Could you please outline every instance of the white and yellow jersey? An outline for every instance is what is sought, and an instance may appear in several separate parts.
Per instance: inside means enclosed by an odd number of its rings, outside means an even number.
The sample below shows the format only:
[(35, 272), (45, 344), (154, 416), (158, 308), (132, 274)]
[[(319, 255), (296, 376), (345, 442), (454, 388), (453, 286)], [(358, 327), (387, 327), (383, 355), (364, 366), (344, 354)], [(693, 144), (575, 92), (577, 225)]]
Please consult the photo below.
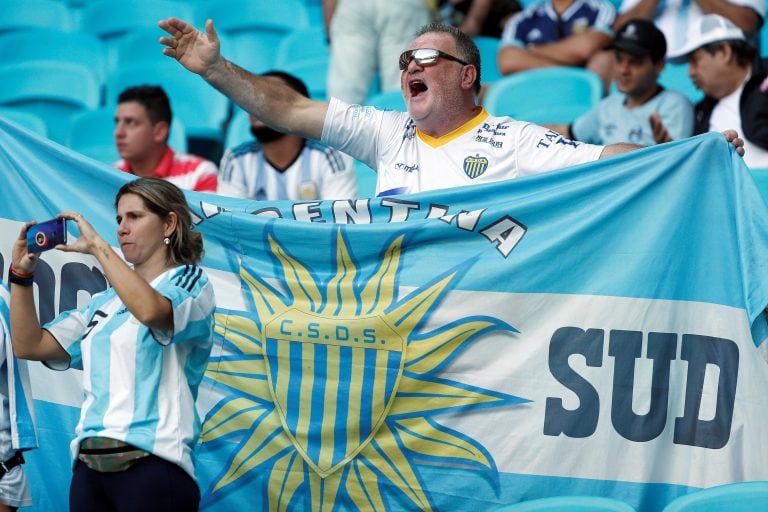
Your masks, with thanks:
[(475, 117), (457, 129), (439, 138), (432, 137), (420, 131), (407, 113), (379, 110), (373, 107), (347, 104), (337, 99), (331, 99), (322, 134), (322, 142), (343, 151), (378, 171), (376, 196), (412, 193), (458, 186), (492, 182), (540, 173), (596, 160), (604, 147), (565, 139), (558, 133), (540, 126), (506, 117), (493, 117), (484, 109)]

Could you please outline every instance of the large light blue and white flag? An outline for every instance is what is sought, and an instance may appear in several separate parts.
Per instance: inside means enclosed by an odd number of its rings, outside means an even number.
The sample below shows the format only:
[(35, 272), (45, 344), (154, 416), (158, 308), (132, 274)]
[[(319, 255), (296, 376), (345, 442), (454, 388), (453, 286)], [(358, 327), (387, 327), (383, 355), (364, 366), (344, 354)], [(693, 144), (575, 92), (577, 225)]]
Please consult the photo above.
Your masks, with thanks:
[[(574, 168), (507, 182), (407, 196), (340, 201), (262, 203), (187, 193), (206, 243), (205, 266), (217, 290), (216, 343), (197, 404), (204, 421), (196, 462), (205, 511), (276, 510), (484, 510), (527, 499), (559, 495), (595, 495), (622, 499), (639, 510), (654, 512), (676, 497), (698, 488), (745, 480), (768, 480), (768, 371), (764, 309), (768, 302), (768, 209), (742, 161), (719, 134), (710, 134)], [(45, 220), (64, 210), (78, 210), (116, 247), (113, 196), (129, 177), (0, 121), (0, 267), (6, 276), (11, 244), (24, 220)], [(37, 510), (65, 510), (70, 476), (68, 446), (82, 399), (78, 371), (56, 373), (34, 363), (31, 367), (41, 446), (27, 458)], [(107, 284), (92, 258), (50, 251), (43, 255), (35, 287), (43, 321), (84, 301)]]

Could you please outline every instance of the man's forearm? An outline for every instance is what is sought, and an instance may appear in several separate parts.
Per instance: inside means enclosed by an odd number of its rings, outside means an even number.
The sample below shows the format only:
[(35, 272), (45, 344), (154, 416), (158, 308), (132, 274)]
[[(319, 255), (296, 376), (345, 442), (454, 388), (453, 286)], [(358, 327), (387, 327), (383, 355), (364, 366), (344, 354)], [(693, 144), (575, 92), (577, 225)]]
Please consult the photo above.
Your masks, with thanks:
[(760, 18), (757, 12), (750, 7), (735, 4), (725, 0), (695, 0), (701, 9), (706, 14), (719, 14), (730, 20), (743, 31), (749, 33), (755, 32), (759, 28)]

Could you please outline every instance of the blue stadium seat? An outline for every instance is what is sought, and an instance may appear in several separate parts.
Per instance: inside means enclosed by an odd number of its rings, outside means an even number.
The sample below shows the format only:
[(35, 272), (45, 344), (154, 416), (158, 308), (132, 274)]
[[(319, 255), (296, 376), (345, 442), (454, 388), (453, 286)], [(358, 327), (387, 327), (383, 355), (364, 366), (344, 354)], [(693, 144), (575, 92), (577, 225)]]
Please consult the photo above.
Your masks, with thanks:
[(273, 0), (212, 0), (200, 5), (198, 12), (198, 21), (201, 26), (205, 19), (212, 19), (218, 32), (226, 34), (231, 44), (231, 50), (223, 48), (223, 54), (245, 69), (255, 73), (261, 73), (274, 68), (275, 51), (283, 37), (296, 28), (302, 28), (309, 25), (309, 18), (306, 7), (301, 0), (281, 0), (277, 2)]
[(622, 501), (609, 498), (585, 496), (558, 496), (531, 500), (498, 508), (496, 512), (635, 512), (635, 508)]
[[(162, 53), (163, 46), (159, 44), (159, 38), (167, 34), (163, 30), (156, 26), (152, 27), (141, 27), (132, 29), (124, 33), (119, 39), (114, 42), (115, 59), (123, 65), (127, 64), (132, 65), (140, 63), (147, 65), (153, 65), (158, 64), (163, 65), (174, 61)], [(230, 45), (225, 34), (219, 34), (222, 48), (226, 48)], [(176, 72), (186, 72), (179, 66)]]
[(156, 62), (164, 60), (169, 60), (169, 57), (163, 55), (162, 50), (163, 46), (159, 44), (158, 39), (166, 34), (163, 30), (156, 26), (152, 27), (143, 27), (133, 28), (127, 31), (119, 38), (114, 43), (114, 50), (117, 61), (124, 64), (128, 63), (133, 64), (140, 62)]
[(688, 64), (677, 64), (667, 63), (664, 68), (659, 78), (659, 83), (667, 89), (676, 90), (686, 96), (694, 104), (703, 99), (704, 95), (700, 90), (696, 88), (688, 75)]
[(227, 127), (224, 146), (226, 150), (237, 146), (245, 142), (253, 140), (254, 138), (250, 131), (250, 122), (247, 113), (238, 107), (235, 107), (234, 112)]
[(307, 87), (311, 98), (316, 100), (325, 101), (327, 97), (327, 78), (329, 62), (328, 57), (319, 57), (314, 59), (304, 60), (284, 65), (280, 69), (302, 80)]
[(375, 197), (376, 189), (377, 173), (365, 164), (356, 160), (354, 162), (354, 168), (356, 176), (357, 192), (357, 197), (365, 198), (366, 197)]
[(764, 23), (760, 31), (760, 54), (764, 59), (768, 57), (768, 24)]
[(158, 85), (162, 87), (170, 99), (174, 117), (178, 117), (185, 128), (188, 137), (208, 139), (221, 142), (223, 138), (223, 124), (229, 113), (229, 100), (198, 76), (183, 70), (177, 62), (168, 58), (155, 62), (139, 62), (124, 65), (108, 77), (106, 88), (106, 106), (114, 106), (120, 93), (127, 87), (139, 85)]
[[(84, 111), (73, 116), (70, 125), (67, 140), (67, 146), (85, 155), (105, 163), (111, 164), (117, 161), (119, 157), (114, 140), (114, 122), (115, 110), (113, 106)], [(187, 148), (186, 134), (183, 125), (175, 118), (172, 122), (169, 137), (169, 144), (175, 151), (186, 152)]]
[(367, 105), (376, 107), (383, 110), (393, 110), (403, 112), (407, 112), (407, 107), (401, 91), (399, 90), (391, 90), (382, 92), (369, 96), (364, 103)]
[(70, 31), (75, 30), (74, 20), (69, 8), (65, 3), (54, 0), (0, 0), (0, 33), (33, 28), (43, 28)]
[(484, 106), (491, 114), (499, 116), (510, 116), (516, 119), (542, 124), (569, 123), (588, 110), (602, 98), (603, 83), (601, 79), (594, 73), (583, 68), (571, 67), (549, 67), (524, 71), (506, 76), (490, 84), (483, 102)]
[(102, 0), (85, 4), (80, 15), (80, 30), (95, 35), (104, 42), (107, 52), (107, 67), (110, 72), (125, 64), (117, 59), (117, 47), (120, 40), (133, 30), (141, 28), (156, 28), (158, 35), (154, 40), (156, 53), (162, 55), (162, 46), (158, 41), (162, 31), (157, 28), (158, 21), (172, 16), (191, 22), (195, 20), (195, 9), (192, 3), (177, 0)]
[(56, 29), (33, 28), (0, 34), (0, 62), (7, 64), (18, 62), (36, 60), (51, 60), (84, 64), (88, 66), (95, 71), (101, 84), (106, 78), (106, 50), (102, 42), (93, 35), (80, 32), (69, 32)]
[(12, 107), (37, 115), (45, 121), (49, 138), (62, 144), (65, 140), (68, 132), (69, 121), (73, 114), (86, 109), (97, 108), (100, 100), (100, 84), (95, 72), (87, 66), (68, 62), (48, 61), (30, 61), (0, 66), (0, 105)]
[(501, 39), (487, 36), (476, 36), (472, 38), (477, 45), (480, 52), (481, 64), (481, 83), (488, 84), (497, 80), (503, 76), (499, 70), (497, 64), (497, 56), (500, 40)]
[(43, 137), (47, 137), (47, 128), (44, 121), (38, 116), (29, 112), (12, 108), (0, 107), (0, 117), (17, 124), (21, 127)]
[(681, 496), (672, 501), (664, 508), (662, 512), (752, 512), (768, 510), (768, 481), (752, 481), (727, 484), (704, 489)]
[(320, 26), (310, 26), (296, 29), (286, 34), (281, 40), (276, 52), (274, 64), (275, 69), (282, 69), (284, 66), (305, 60), (311, 60), (319, 58), (329, 58), (330, 52), (326, 39), (324, 27)]

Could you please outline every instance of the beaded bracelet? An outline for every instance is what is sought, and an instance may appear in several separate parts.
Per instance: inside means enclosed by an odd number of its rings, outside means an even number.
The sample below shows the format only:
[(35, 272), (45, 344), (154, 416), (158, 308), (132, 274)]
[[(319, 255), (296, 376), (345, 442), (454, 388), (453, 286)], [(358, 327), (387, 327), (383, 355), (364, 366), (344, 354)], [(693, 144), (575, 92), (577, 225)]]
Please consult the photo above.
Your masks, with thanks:
[(26, 287), (31, 287), (33, 284), (33, 273), (20, 272), (11, 266), (9, 269), (9, 283), (15, 284)]

